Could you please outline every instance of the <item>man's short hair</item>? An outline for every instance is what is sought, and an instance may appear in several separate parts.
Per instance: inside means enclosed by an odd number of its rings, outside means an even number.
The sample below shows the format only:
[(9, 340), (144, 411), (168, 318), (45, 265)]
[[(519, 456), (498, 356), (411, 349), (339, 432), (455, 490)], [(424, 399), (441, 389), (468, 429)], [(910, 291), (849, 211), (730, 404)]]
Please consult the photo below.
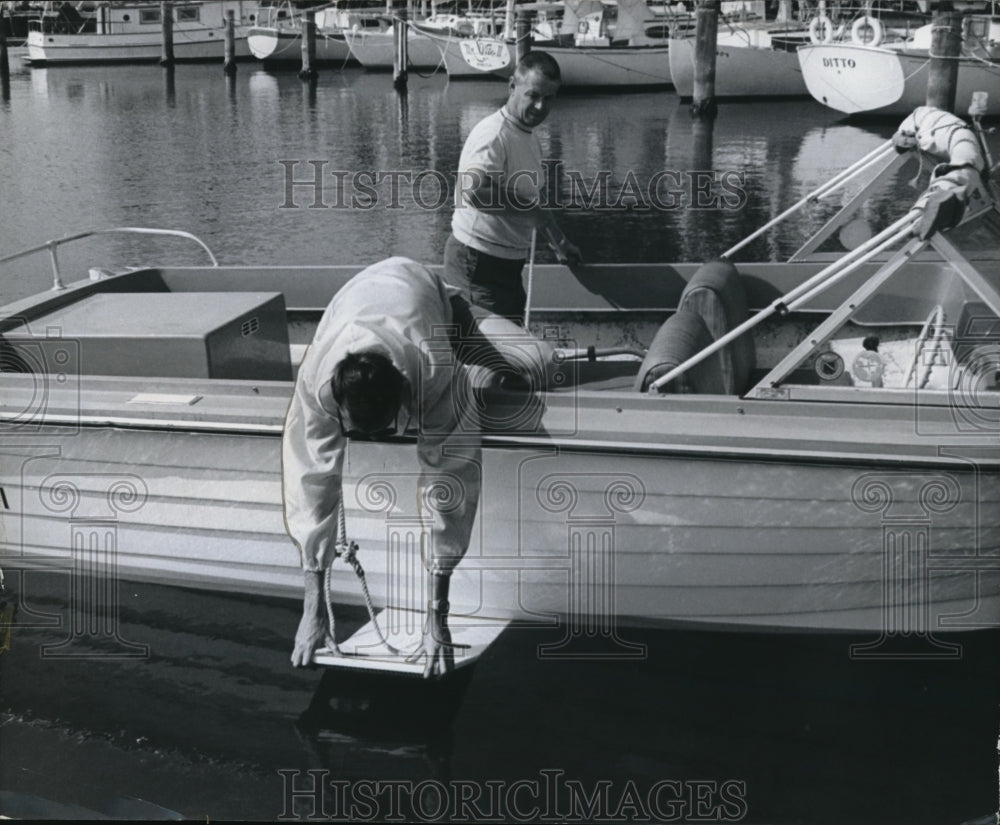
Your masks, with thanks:
[(519, 80), (524, 78), (531, 70), (538, 70), (546, 79), (561, 84), (561, 71), (557, 61), (550, 54), (540, 51), (530, 51), (518, 64), (515, 71), (515, 78)]
[(388, 357), (380, 352), (365, 351), (349, 354), (336, 364), (331, 382), (334, 401), (346, 410), (354, 427), (365, 432), (374, 432), (392, 422), (401, 405), (403, 396), (404, 378)]

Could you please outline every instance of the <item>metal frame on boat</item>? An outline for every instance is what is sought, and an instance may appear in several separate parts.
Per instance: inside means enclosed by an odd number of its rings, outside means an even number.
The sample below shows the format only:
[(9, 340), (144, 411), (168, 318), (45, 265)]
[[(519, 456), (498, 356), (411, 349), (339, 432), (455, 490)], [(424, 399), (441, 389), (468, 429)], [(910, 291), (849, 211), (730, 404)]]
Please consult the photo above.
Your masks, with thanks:
[[(918, 641), (928, 655), (954, 655), (943, 635), (1000, 624), (1000, 390), (1000, 211), (990, 184), (944, 190), (936, 183), (908, 214), (847, 254), (825, 252), (873, 184), (863, 184), (857, 197), (789, 262), (587, 266), (573, 273), (561, 266), (532, 266), (532, 328), (560, 347), (563, 381), (542, 394), (497, 387), (482, 388), (483, 492), (471, 547), (452, 577), (452, 623), (518, 620), (565, 630), (548, 655), (577, 655), (576, 643), (602, 642), (604, 655), (638, 656), (624, 628), (638, 624), (865, 632), (858, 654), (886, 652), (892, 640)], [(298, 361), (326, 304), (359, 266), (211, 266), (102, 271), (6, 306), (0, 315), (0, 484), (6, 505), (1, 563), (10, 584), (39, 568), (94, 572), (113, 584), (122, 578), (295, 598), (302, 592), (299, 559), (281, 520), (280, 435)], [(421, 559), (428, 508), (449, 506), (461, 489), (422, 491), (411, 432), (379, 442), (350, 442), (344, 480), (347, 525), (363, 559), (373, 600), (417, 621), (426, 599)], [(904, 160), (886, 144), (785, 213), (864, 178), (891, 175)], [(341, 567), (332, 581), (336, 601), (361, 601), (352, 572)], [(962, 221), (942, 205), (961, 199)], [(388, 625), (383, 631), (405, 637), (414, 629)], [(918, 127), (914, 145), (933, 149)], [(90, 599), (112, 599), (113, 585)]]

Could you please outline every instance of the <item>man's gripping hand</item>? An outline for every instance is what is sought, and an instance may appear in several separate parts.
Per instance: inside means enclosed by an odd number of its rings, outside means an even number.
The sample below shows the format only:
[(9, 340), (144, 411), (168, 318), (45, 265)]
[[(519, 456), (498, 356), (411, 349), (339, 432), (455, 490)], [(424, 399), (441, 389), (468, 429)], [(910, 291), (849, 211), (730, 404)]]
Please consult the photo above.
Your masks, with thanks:
[(324, 645), (337, 653), (337, 647), (334, 641), (329, 635), (323, 597), (323, 571), (305, 571), (304, 576), (305, 590), (303, 604), (303, 613), (296, 634), (291, 660), (293, 667), (303, 667), (312, 664), (315, 651)]

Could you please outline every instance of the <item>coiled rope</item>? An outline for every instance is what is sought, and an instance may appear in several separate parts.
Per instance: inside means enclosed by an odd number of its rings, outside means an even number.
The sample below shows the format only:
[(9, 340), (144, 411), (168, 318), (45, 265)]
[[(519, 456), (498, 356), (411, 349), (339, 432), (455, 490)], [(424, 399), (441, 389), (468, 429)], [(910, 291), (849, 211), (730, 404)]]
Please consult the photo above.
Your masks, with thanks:
[[(359, 580), (369, 617), (379, 639), (386, 649), (393, 655), (401, 655), (400, 651), (388, 642), (378, 623), (363, 568), (357, 557), (358, 544), (347, 540), (345, 508), (342, 494), (338, 507), (338, 530), (334, 558), (341, 557), (352, 566)], [(335, 650), (335, 620), (332, 597), (332, 571), (333, 567), (332, 563), (326, 569), (324, 579), (325, 600), (328, 620), (328, 631)]]

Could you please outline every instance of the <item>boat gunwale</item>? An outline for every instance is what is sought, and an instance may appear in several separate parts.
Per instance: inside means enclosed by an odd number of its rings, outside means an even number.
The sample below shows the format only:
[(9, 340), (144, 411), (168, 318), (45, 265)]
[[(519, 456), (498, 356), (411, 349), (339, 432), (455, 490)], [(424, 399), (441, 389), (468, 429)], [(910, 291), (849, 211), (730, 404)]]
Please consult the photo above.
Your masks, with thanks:
[[(755, 399), (718, 395), (650, 395), (625, 390), (583, 390), (547, 392), (538, 404), (553, 411), (550, 430), (542, 425), (533, 431), (483, 429), (481, 436), (485, 448), (548, 448), (571, 453), (621, 453), (656, 456), (705, 456), (813, 463), (888, 464), (903, 466), (969, 466), (966, 460), (945, 454), (948, 449), (980, 451), (977, 466), (1000, 468), (1000, 453), (989, 455), (997, 447), (995, 434), (980, 430), (919, 435), (913, 428), (917, 408), (913, 405), (866, 402), (825, 404), (821, 401)], [(235, 379), (155, 378), (159, 392), (184, 391), (211, 402), (210, 387), (230, 391), (215, 397), (245, 394), (248, 402), (271, 408), (255, 415), (216, 409), (197, 415), (186, 405), (172, 417), (158, 404), (138, 405), (125, 413), (128, 399), (109, 404), (106, 397), (108, 385), (132, 396), (149, 389), (150, 379), (120, 376), (86, 376), (92, 393), (104, 396), (99, 402), (85, 402), (80, 389), (48, 390), (48, 406), (38, 422), (18, 421), (24, 412), (10, 412), (13, 384), (23, 384), (23, 392), (35, 395), (34, 376), (7, 372), (4, 398), (0, 405), (0, 431), (12, 443), (40, 438), (53, 429), (123, 429), (250, 436), (280, 437), (294, 382)], [(583, 427), (579, 419), (596, 410), (596, 414), (643, 416), (643, 429), (602, 427), (599, 421)], [(939, 402), (922, 411), (931, 425), (946, 426), (951, 420), (948, 391), (928, 392)], [(526, 394), (493, 389), (485, 397), (493, 412), (502, 414), (505, 405), (523, 409)], [(414, 444), (418, 438), (415, 432), (384, 439), (381, 443)], [(740, 433), (732, 430), (732, 421), (752, 422), (758, 430)], [(790, 420), (801, 426), (814, 421), (808, 439), (801, 431), (788, 433)], [(694, 419), (703, 424), (710, 416), (715, 424), (697, 431), (684, 427)], [(673, 428), (658, 429), (650, 414), (673, 423)], [(908, 434), (891, 442), (880, 436), (884, 431)], [(895, 392), (913, 398), (914, 389)], [(861, 392), (873, 398), (884, 390)], [(614, 431), (618, 438), (594, 436)], [(823, 422), (841, 425), (832, 432)], [(560, 431), (559, 424), (569, 418), (570, 425)], [(853, 388), (829, 387), (837, 392)], [(1000, 411), (1000, 393), (994, 394)], [(63, 407), (54, 399), (61, 394)]]

